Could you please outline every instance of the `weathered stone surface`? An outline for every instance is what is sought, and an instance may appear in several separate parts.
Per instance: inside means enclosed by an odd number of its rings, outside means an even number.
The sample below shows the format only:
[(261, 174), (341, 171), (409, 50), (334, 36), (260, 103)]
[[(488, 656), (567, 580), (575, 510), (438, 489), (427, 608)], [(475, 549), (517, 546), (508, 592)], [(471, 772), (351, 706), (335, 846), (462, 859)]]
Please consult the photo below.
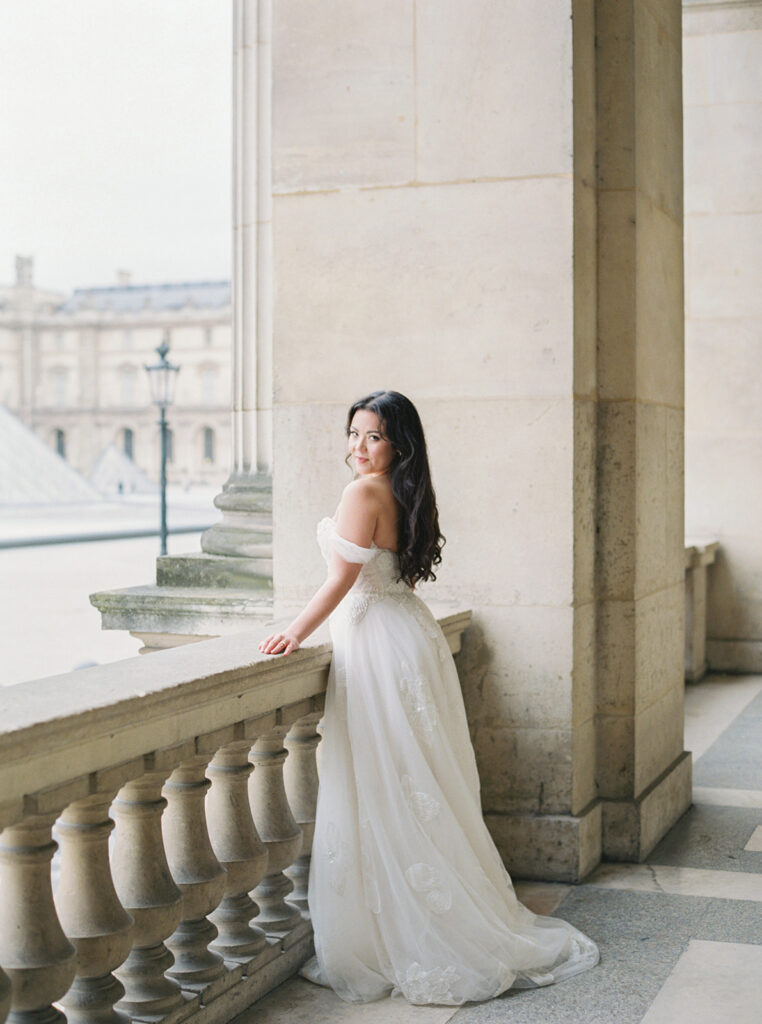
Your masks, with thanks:
[(686, 6), (684, 21), (686, 335), (686, 526), (690, 535), (720, 539), (721, 547), (707, 580), (707, 654), (710, 667), (723, 671), (759, 671), (762, 667), (762, 555), (759, 543), (759, 509), (762, 498), (762, 433), (759, 428), (759, 390), (756, 384), (762, 351), (760, 328), (762, 316), (759, 281), (762, 270), (762, 186), (758, 172), (762, 143), (762, 12), (757, 5)]
[(544, 816), (487, 814), (484, 818), (512, 877), (574, 882), (581, 881), (601, 860), (601, 805), (597, 803), (577, 816), (550, 815)]

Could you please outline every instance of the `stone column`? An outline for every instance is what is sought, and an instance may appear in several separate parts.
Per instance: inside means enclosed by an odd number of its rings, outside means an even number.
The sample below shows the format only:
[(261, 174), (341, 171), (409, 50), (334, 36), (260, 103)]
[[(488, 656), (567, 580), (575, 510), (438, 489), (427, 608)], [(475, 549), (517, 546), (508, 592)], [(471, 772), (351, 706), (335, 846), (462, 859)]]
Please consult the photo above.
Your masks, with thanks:
[[(550, 4), (513, 4), (482, 0), (450, 5), (444, 19), (433, 2), (391, 6), (382, 18), (344, 17), (344, 0), (327, 0), (319, 6), (278, 4), (275, 28), (275, 459), (279, 467), (275, 489), (277, 614), (308, 598), (321, 571), (312, 553), (314, 521), (332, 509), (345, 482), (342, 427), (348, 403), (373, 387), (394, 386), (414, 399), (426, 428), (446, 547), (438, 581), (425, 597), (463, 602), (475, 611), (459, 666), (481, 778), (484, 815), (509, 869), (519, 876), (580, 881), (600, 860), (604, 802), (611, 853), (626, 848), (640, 857), (683, 808), (688, 779), (681, 746), (682, 611), (682, 400), (680, 3), (589, 0)], [(328, 47), (319, 28), (329, 16), (334, 30)], [(323, 438), (319, 461), (305, 437)], [(509, 62), (503, 58), (507, 39), (515, 42)]]
[(4, 1022), (7, 1016), (10, 1007), (11, 999), (11, 986), (10, 979), (0, 967), (0, 1022)]
[(654, 5), (625, 0), (614, 4), (601, 0), (596, 3), (597, 182), (598, 196), (598, 333), (597, 682), (597, 782), (603, 810), (603, 853), (608, 859), (643, 860), (671, 824), (688, 807), (691, 797), (691, 756), (683, 750), (684, 566), (683, 491), (683, 230), (681, 47), (681, 3), (677, 0)]
[(32, 817), (4, 830), (0, 836), (0, 963), (10, 978), (12, 989), (11, 1008), (8, 1018), (9, 1024), (65, 1024), (66, 1017), (51, 1005), (66, 993), (75, 975), (75, 949), (65, 936), (57, 915), (52, 893), (50, 864), (56, 845), (50, 836), (54, 815)]
[(208, 946), (217, 938), (217, 929), (206, 917), (219, 905), (225, 886), (225, 871), (214, 856), (207, 829), (203, 803), (211, 783), (204, 777), (209, 756), (202, 755), (184, 762), (174, 770), (162, 790), (168, 805), (163, 817), (162, 826), (168, 864), (174, 880), (183, 895), (182, 919), (174, 932), (167, 940), (167, 945), (174, 955), (175, 963), (167, 972), (185, 988), (210, 996), (209, 988), (226, 974), (222, 957)]
[(180, 986), (165, 974), (175, 960), (163, 942), (181, 922), (183, 896), (171, 876), (162, 839), (161, 817), (167, 802), (160, 794), (168, 770), (149, 772), (121, 788), (112, 809), (117, 824), (112, 862), (115, 886), (121, 902), (135, 920), (132, 949), (128, 958), (116, 974), (125, 987), (125, 995), (118, 1007), (138, 1020), (157, 1019), (183, 1007), (184, 1001)]
[(232, 301), (233, 310), (232, 465), (229, 479), (215, 501), (224, 518), (202, 536), (202, 550), (210, 554), (244, 557), (257, 560), (262, 576), (272, 576), (272, 502), (271, 487), (272, 447), (271, 426), (272, 356), (271, 91), (271, 0), (234, 0), (233, 79), (233, 258)]
[(256, 923), (268, 934), (282, 934), (293, 928), (302, 919), (299, 909), (285, 900), (294, 887), (283, 871), (294, 862), (301, 849), (302, 833), (293, 816), (285, 791), (283, 777), (283, 766), (288, 754), (284, 747), (282, 731), (269, 733), (256, 741), (250, 755), (255, 767), (250, 780), (250, 797), (254, 822), (268, 852), (267, 873), (253, 893), (261, 909)]
[(294, 890), (288, 901), (295, 904), (304, 912), (308, 912), (308, 885), (312, 844), (314, 834), (318, 787), (318, 777), (316, 753), (321, 738), (316, 729), (323, 712), (316, 712), (300, 720), (293, 725), (286, 736), (285, 745), (289, 755), (284, 766), (284, 783), (289, 804), (295, 820), (302, 832), (302, 844), (299, 856), (286, 871), (286, 875), (293, 882)]
[(133, 919), (122, 907), (116, 894), (109, 865), (108, 838), (114, 827), (108, 813), (113, 794), (99, 794), (70, 804), (58, 820), (55, 830), (61, 846), (61, 870), (55, 900), (61, 922), (76, 950), (76, 979), (61, 1001), (69, 1024), (127, 1024), (128, 1017), (112, 1007), (124, 994), (124, 988), (111, 972), (122, 964), (130, 952), (132, 935)]
[(233, 0), (233, 178), (232, 201), (233, 233), (232, 314), (232, 450), (230, 475), (214, 504), (222, 511), (222, 519), (202, 535), (201, 552), (158, 557), (155, 585), (91, 594), (91, 602), (101, 611), (103, 629), (128, 629), (145, 644), (141, 653), (232, 632), (272, 619), (272, 345), (271, 0)]
[(218, 937), (212, 946), (229, 962), (247, 964), (261, 953), (267, 945), (265, 933), (251, 921), (260, 911), (248, 894), (260, 883), (267, 867), (268, 853), (255, 828), (248, 797), (248, 783), (253, 767), (248, 760), (250, 741), (240, 741), (217, 752), (207, 771), (212, 784), (206, 802), (206, 809), (211, 841), (216, 857), (226, 870), (224, 898), (210, 918), (218, 930)]

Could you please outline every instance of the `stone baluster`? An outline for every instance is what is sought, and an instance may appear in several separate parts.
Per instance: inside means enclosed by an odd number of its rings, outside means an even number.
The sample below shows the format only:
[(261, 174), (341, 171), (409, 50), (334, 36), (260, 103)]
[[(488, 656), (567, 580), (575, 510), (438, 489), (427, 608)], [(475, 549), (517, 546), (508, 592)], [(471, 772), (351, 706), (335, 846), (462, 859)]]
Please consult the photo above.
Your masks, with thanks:
[(0, 1024), (5, 1021), (10, 1007), (11, 997), (11, 985), (10, 980), (3, 970), (0, 968)]
[(296, 822), (302, 830), (303, 840), (299, 856), (285, 872), (292, 881), (294, 888), (288, 902), (295, 904), (304, 912), (308, 912), (308, 886), (311, 852), (315, 826), (315, 817), (318, 789), (318, 778), (316, 753), (320, 738), (316, 728), (322, 713), (316, 712), (302, 718), (293, 725), (286, 736), (285, 745), (289, 755), (284, 766), (284, 782), (288, 801)]
[(206, 917), (219, 905), (225, 888), (226, 872), (214, 855), (207, 828), (204, 803), (211, 782), (204, 776), (210, 755), (200, 755), (185, 761), (174, 770), (164, 786), (163, 793), (168, 802), (162, 825), (168, 862), (173, 877), (183, 896), (183, 918), (166, 942), (175, 957), (175, 964), (168, 972), (185, 989), (200, 993), (226, 974), (223, 957), (208, 946), (217, 938), (217, 929)]
[(108, 814), (113, 792), (107, 795), (99, 794), (71, 803), (58, 820), (55, 831), (61, 847), (61, 870), (55, 900), (61, 922), (76, 951), (76, 979), (61, 1001), (69, 1024), (127, 1024), (129, 1017), (113, 1008), (125, 993), (124, 987), (111, 972), (129, 956), (132, 940), (133, 919), (120, 904), (113, 883), (109, 861), (108, 840), (114, 825)]
[(248, 759), (250, 741), (241, 741), (218, 750), (207, 770), (212, 785), (206, 799), (206, 813), (212, 846), (217, 858), (227, 872), (223, 901), (209, 917), (218, 929), (218, 937), (213, 946), (228, 962), (246, 964), (260, 954), (267, 945), (265, 933), (251, 922), (260, 910), (248, 894), (263, 878), (267, 865), (268, 853), (255, 828), (248, 797), (248, 781), (253, 768)]
[(167, 802), (161, 797), (161, 789), (168, 772), (156, 770), (148, 773), (122, 787), (112, 807), (116, 827), (112, 866), (116, 891), (122, 904), (134, 919), (133, 945), (128, 959), (115, 973), (125, 988), (125, 995), (117, 1007), (138, 1019), (157, 1019), (185, 1005), (179, 984), (164, 973), (175, 962), (163, 941), (174, 932), (182, 917), (182, 895), (171, 876), (162, 839), (161, 817)]
[(75, 949), (65, 936), (57, 915), (52, 892), (50, 863), (57, 846), (50, 835), (55, 814), (30, 817), (0, 832), (0, 963), (10, 979), (12, 990), (9, 1024), (65, 1024), (66, 1017), (51, 1005), (67, 992), (75, 975)]
[(285, 897), (293, 890), (293, 885), (283, 872), (298, 856), (302, 841), (302, 833), (293, 816), (286, 795), (283, 777), (283, 765), (289, 752), (283, 747), (282, 728), (259, 738), (254, 744), (250, 756), (255, 766), (249, 782), (250, 799), (255, 825), (268, 851), (267, 874), (254, 891), (253, 895), (261, 909), (256, 923), (269, 934), (280, 935), (291, 930), (302, 919), (298, 907), (286, 902)]

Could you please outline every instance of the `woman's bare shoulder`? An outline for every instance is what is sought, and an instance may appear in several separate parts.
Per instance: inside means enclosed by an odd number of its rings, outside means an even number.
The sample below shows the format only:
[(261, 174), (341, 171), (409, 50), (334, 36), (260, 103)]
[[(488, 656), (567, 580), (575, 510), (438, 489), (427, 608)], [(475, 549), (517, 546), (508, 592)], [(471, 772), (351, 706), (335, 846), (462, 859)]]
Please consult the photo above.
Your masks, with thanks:
[(386, 477), (359, 477), (346, 485), (342, 494), (341, 504), (345, 504), (345, 500), (351, 504), (382, 503), (391, 493), (391, 485)]

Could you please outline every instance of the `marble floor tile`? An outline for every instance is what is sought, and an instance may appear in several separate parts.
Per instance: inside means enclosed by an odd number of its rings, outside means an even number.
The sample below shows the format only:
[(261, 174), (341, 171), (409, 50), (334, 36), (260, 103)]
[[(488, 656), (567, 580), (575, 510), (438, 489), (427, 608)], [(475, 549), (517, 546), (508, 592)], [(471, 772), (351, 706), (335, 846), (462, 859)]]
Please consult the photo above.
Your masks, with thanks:
[(749, 676), (739, 677), (714, 675), (694, 684), (687, 684), (685, 694), (685, 749), (693, 752), (694, 761), (701, 757), (733, 721), (762, 690), (762, 676)]
[(760, 756), (760, 736), (762, 732), (762, 693), (758, 693), (733, 720), (716, 740), (700, 757), (694, 758), (693, 782), (697, 785), (702, 786), (758, 790), (762, 789), (762, 760)]
[(570, 885), (559, 883), (520, 881), (515, 883), (515, 889), (518, 899), (529, 909), (534, 913), (540, 915), (550, 916), (573, 887)]
[(720, 806), (755, 808), (762, 808), (762, 790), (738, 789), (715, 787), (693, 786), (693, 803)]
[(762, 826), (757, 826), (748, 841), (744, 846), (744, 850), (752, 852), (762, 852)]
[(762, 902), (762, 874), (643, 864), (618, 864), (604, 863), (587, 880), (587, 885), (599, 888), (630, 890), (644, 892)]
[(717, 1024), (722, 1021), (737, 1024), (758, 1024), (761, 1015), (762, 999), (762, 946), (737, 943), (691, 940), (643, 1018), (641, 1024)]
[(762, 875), (762, 853), (747, 844), (758, 826), (762, 826), (762, 809), (695, 804), (678, 821), (647, 858), (647, 863), (653, 865), (667, 865), (724, 871), (743, 871)]

